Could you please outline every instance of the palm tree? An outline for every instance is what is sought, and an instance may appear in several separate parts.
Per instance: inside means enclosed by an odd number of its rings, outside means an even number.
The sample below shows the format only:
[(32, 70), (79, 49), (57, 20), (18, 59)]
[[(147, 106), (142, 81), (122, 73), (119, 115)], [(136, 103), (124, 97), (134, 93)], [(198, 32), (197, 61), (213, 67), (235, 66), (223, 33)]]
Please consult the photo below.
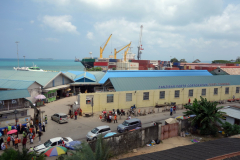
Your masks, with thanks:
[(219, 119), (222, 118), (225, 113), (226, 115), (226, 113), (219, 110), (223, 108), (224, 107), (217, 107), (218, 103), (216, 102), (211, 102), (206, 100), (208, 99), (201, 97), (199, 98), (202, 100), (198, 101), (199, 100), (195, 99), (192, 105), (187, 104), (186, 106), (185, 104), (185, 108), (188, 109), (184, 114), (185, 116), (196, 115), (196, 116), (190, 119), (191, 121), (192, 126), (198, 126), (201, 134), (216, 134), (217, 132), (216, 122), (220, 122), (218, 123), (222, 124), (222, 121)]

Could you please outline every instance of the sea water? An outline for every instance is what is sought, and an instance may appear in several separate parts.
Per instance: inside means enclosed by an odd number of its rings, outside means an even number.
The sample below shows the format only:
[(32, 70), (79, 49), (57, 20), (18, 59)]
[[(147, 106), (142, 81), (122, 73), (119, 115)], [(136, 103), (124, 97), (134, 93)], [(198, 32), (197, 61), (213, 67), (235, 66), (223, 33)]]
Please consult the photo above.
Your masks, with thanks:
[[(84, 67), (81, 62), (74, 62), (74, 60), (70, 60), (46, 59), (25, 59), (25, 63), (24, 64), (24, 59), (19, 59), (19, 67), (24, 67), (24, 66), (28, 67), (32, 67), (33, 65), (33, 64), (40, 68), (41, 69), (49, 71), (67, 71), (71, 70), (78, 71), (83, 71), (84, 69)], [(13, 70), (13, 67), (18, 67), (18, 60), (16, 59), (0, 59), (0, 70)]]

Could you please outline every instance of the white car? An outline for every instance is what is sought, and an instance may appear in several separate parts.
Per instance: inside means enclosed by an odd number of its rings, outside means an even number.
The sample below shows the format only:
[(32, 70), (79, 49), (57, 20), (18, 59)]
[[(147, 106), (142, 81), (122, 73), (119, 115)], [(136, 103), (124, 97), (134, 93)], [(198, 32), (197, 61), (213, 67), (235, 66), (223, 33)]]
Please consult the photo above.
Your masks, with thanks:
[(45, 142), (45, 143), (34, 147), (34, 151), (38, 154), (44, 153), (48, 148), (59, 145), (59, 142), (62, 138), (65, 144), (66, 144), (72, 141), (74, 141), (69, 137), (55, 137), (57, 138), (53, 138)]

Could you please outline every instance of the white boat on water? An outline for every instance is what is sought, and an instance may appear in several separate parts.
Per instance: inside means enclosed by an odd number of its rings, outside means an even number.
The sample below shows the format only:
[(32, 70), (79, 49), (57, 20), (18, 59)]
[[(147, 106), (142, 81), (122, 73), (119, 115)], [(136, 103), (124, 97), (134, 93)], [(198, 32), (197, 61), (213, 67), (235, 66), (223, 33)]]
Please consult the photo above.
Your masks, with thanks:
[(14, 70), (23, 71), (37, 71), (44, 72), (44, 70), (40, 69), (40, 68), (33, 64), (33, 66), (31, 67), (13, 67)]

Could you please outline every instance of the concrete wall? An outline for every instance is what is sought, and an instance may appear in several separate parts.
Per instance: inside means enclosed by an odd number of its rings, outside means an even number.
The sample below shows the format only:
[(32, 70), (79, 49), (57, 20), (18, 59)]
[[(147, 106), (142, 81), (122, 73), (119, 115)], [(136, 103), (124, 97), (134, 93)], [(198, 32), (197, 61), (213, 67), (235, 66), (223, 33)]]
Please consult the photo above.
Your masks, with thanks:
[[(110, 148), (110, 151), (111, 155), (117, 155), (128, 152), (132, 150), (146, 145), (146, 144), (150, 144), (152, 140), (160, 139), (160, 135), (162, 135), (158, 133), (162, 131), (158, 130), (161, 128), (161, 124), (159, 123), (158, 122), (156, 126), (152, 126), (145, 128), (140, 129), (130, 132), (123, 133), (114, 135), (115, 136), (104, 138), (104, 140)], [(89, 144), (93, 150), (94, 152), (95, 148), (95, 145), (97, 141), (90, 141)]]
[(235, 119), (231, 117), (226, 117), (226, 122), (228, 122), (233, 125), (234, 125), (235, 121)]
[(28, 87), (28, 90), (31, 96), (26, 98), (27, 99), (31, 101), (32, 103), (36, 103), (35, 102), (37, 99), (34, 98), (38, 95), (39, 95), (40, 91), (41, 93), (40, 89), (41, 91), (40, 87), (42, 86), (38, 85), (40, 84), (34, 83), (32, 85)]
[[(231, 99), (235, 94), (235, 98), (240, 98), (240, 93), (236, 93), (236, 87), (240, 87), (239, 86), (213, 86), (211, 87), (206, 87), (184, 88), (162, 89), (151, 90), (147, 90), (133, 91), (111, 92), (89, 93), (82, 93), (78, 95), (79, 97), (79, 102), (81, 109), (82, 107), (83, 112), (91, 112), (92, 110), (91, 106), (90, 104), (86, 104), (86, 97), (90, 95), (94, 97), (94, 103), (93, 110), (96, 111), (101, 111), (105, 109), (109, 110), (116, 109), (124, 109), (129, 108), (134, 104), (138, 107), (151, 107), (156, 105), (157, 104), (162, 104), (174, 102), (179, 106), (188, 103), (189, 98), (190, 98), (192, 103), (195, 98), (199, 100), (202, 93), (202, 89), (206, 89), (206, 95), (201, 97), (207, 98), (207, 100), (211, 101), (215, 101)], [(107, 95), (109, 94), (113, 94), (114, 96), (114, 101), (110, 103), (107, 103)], [(132, 101), (128, 102), (126, 100), (126, 93), (132, 93)], [(143, 92), (149, 92), (149, 100), (143, 100)], [(160, 99), (159, 95), (161, 91), (165, 91), (165, 97), (164, 99)], [(179, 90), (181, 95), (177, 98), (175, 98), (175, 90)], [(193, 88), (193, 96), (189, 97), (189, 90)], [(229, 94), (225, 94), (225, 87), (229, 87)], [(218, 88), (218, 94), (214, 96), (214, 88)]]

